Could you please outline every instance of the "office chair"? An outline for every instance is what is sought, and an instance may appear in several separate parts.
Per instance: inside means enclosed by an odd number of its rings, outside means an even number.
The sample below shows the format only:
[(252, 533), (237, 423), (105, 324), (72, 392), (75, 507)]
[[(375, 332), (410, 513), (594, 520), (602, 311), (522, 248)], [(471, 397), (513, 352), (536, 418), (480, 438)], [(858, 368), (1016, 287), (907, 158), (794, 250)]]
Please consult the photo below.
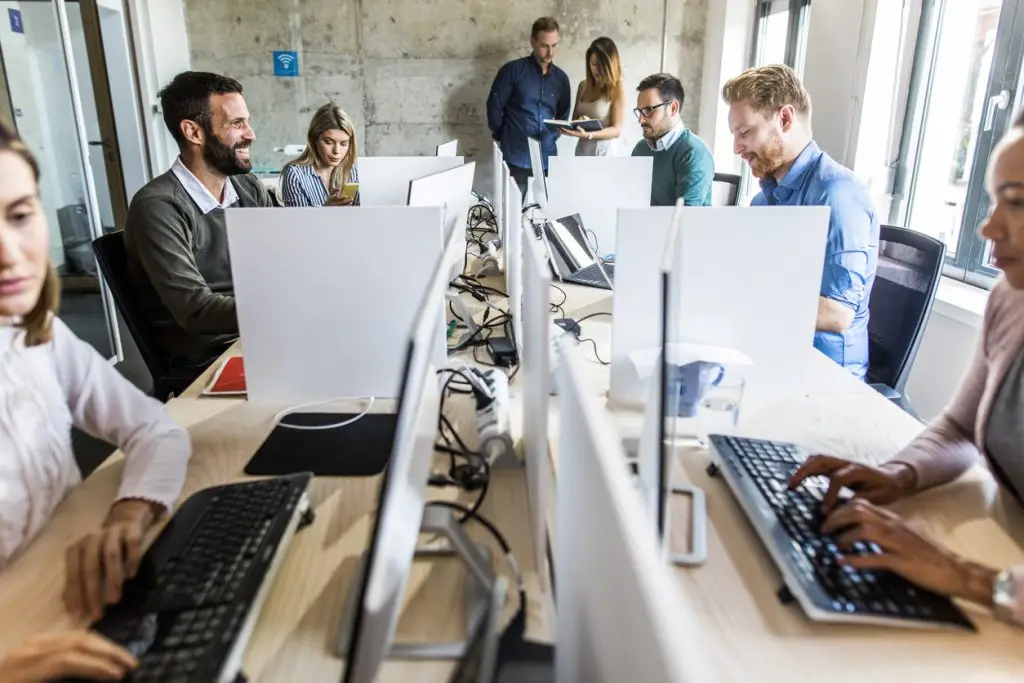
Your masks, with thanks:
[(163, 402), (184, 390), (194, 378), (195, 372), (183, 371), (175, 372), (170, 369), (168, 359), (157, 350), (156, 333), (135, 295), (135, 291), (127, 277), (128, 263), (122, 230), (101, 236), (91, 243), (100, 271), (107, 283), (118, 311), (122, 317), (152, 377), (153, 385), (152, 396)]
[(871, 386), (911, 415), (917, 417), (906, 394), (905, 389), (932, 307), (942, 272), (945, 252), (945, 244), (934, 238), (906, 228), (883, 225), (880, 230), (878, 266), (869, 304), (869, 365), (866, 380)]
[(739, 188), (741, 180), (741, 176), (736, 174), (720, 173), (715, 172), (713, 180), (712, 193), (712, 206), (739, 206)]

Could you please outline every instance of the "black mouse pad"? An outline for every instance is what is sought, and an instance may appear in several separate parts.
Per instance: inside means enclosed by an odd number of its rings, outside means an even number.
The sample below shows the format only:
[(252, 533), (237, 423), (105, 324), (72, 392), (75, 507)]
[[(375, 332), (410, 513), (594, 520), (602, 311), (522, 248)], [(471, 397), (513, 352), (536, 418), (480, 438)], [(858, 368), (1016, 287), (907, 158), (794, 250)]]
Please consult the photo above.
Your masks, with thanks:
[[(367, 414), (350, 424), (329, 429), (311, 430), (293, 429), (280, 424), (274, 428), (245, 467), (244, 472), (251, 475), (281, 475), (310, 471), (317, 476), (346, 476), (351, 477), (374, 476), (383, 471), (390, 456), (397, 426), (397, 414), (372, 414)], [(295, 413), (282, 418), (283, 423), (305, 426), (325, 425), (344, 422), (358, 416), (356, 414)]]

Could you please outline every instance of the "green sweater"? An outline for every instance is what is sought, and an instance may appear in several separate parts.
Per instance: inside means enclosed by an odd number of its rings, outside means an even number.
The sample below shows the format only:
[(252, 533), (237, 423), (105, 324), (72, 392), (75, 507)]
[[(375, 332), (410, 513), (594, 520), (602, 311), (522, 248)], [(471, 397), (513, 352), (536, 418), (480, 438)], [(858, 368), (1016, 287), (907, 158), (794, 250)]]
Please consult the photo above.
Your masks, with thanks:
[[(124, 238), (127, 255), (128, 278), (137, 293), (139, 303), (156, 335), (160, 350), (173, 366), (193, 366), (212, 360), (238, 332), (225, 221), (225, 210), (218, 208), (204, 215), (171, 170), (149, 182), (131, 200), (125, 226)], [(269, 193), (253, 174), (228, 177), (237, 191), (239, 207), (273, 207)]]
[(651, 197), (651, 206), (674, 206), (678, 198), (682, 197), (686, 206), (711, 206), (712, 185), (714, 174), (714, 162), (712, 153), (706, 143), (688, 129), (684, 129), (680, 136), (667, 150), (653, 151), (645, 140), (638, 141), (631, 156), (653, 156), (653, 167)]

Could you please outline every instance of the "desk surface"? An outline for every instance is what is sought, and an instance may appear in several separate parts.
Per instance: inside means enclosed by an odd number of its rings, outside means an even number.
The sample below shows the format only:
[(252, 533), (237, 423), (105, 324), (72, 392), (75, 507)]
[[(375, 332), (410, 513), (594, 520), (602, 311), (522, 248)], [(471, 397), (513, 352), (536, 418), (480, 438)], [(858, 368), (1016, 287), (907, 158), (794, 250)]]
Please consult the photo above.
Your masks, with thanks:
[[(1008, 681), (1024, 681), (1024, 631), (995, 621), (985, 611), (966, 604), (964, 609), (979, 628), (978, 635), (872, 627), (823, 625), (808, 620), (797, 605), (783, 606), (776, 597), (782, 578), (724, 481), (704, 473), (711, 457), (705, 449), (679, 450), (674, 466), (673, 481), (693, 483), (705, 490), (708, 510), (708, 563), (698, 568), (674, 568), (685, 604), (699, 616), (700, 630), (679, 645), (704, 651), (714, 670), (704, 672), (708, 681)], [(807, 394), (781, 398), (752, 388), (743, 398), (737, 434), (796, 442), (815, 450), (871, 462), (887, 461), (923, 427), (915, 420), (823, 356), (816, 353), (814, 383)], [(961, 554), (999, 568), (1024, 561), (1024, 516), (1019, 505), (979, 466), (954, 483), (901, 502), (895, 509), (920, 524), (934, 537)], [(671, 505), (670, 521), (672, 546), (682, 551), (688, 547), (688, 500), (681, 497)], [(609, 369), (597, 364), (590, 344), (578, 347), (598, 396), (607, 393)], [(585, 336), (597, 339), (603, 359), (610, 355), (610, 318), (604, 316), (583, 322)], [(616, 411), (611, 414), (623, 437), (638, 436), (643, 422), (640, 412)], [(573, 309), (579, 292), (586, 306), (592, 295), (575, 286), (562, 286), (570, 296), (565, 308)], [(553, 399), (552, 446), (557, 449), (557, 399)]]
[[(366, 549), (378, 496), (379, 477), (360, 479), (314, 479), (309, 494), (318, 518), (296, 536), (277, 575), (244, 658), (243, 669), (252, 682), (339, 681), (343, 662), (335, 653), (335, 642), (344, 603), (354, 577), (359, 556)], [(120, 481), (124, 461), (118, 456), (110, 459), (67, 497), (46, 530), (0, 576), (0, 615), (19, 615), (17, 621), (6, 617), (0, 633), (0, 655), (21, 643), (28, 635), (74, 627), (61, 602), (64, 578), (64, 550), (69, 543), (100, 525)], [(245, 479), (242, 469), (269, 431), (275, 409), (257, 407), (239, 399), (197, 397), (213, 367), (182, 396), (168, 404), (176, 420), (189, 429), (193, 442), (193, 454), (182, 499), (201, 488)], [(454, 560), (430, 564), (416, 562), (398, 629), (398, 640), (451, 640), (464, 636), (463, 569)], [(528, 633), (540, 638), (553, 632), (553, 625), (544, 616), (532, 554), (523, 470), (494, 471), (491, 486), (481, 511), (502, 530), (511, 545), (524, 576), (530, 597)], [(452, 662), (389, 662), (383, 668), (380, 681), (448, 681)], [(495, 570), (512, 581), (498, 548), (486, 534), (470, 524), (469, 535), (492, 546), (496, 559)], [(519, 604), (514, 596), (506, 607), (509, 616)]]

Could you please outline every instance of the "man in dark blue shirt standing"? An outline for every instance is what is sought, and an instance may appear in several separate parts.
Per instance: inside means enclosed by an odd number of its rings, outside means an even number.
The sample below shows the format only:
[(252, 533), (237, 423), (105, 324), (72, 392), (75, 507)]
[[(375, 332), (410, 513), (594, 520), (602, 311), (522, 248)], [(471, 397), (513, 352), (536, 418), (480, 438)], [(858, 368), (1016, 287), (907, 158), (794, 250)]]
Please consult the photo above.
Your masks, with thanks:
[(567, 74), (553, 63), (558, 48), (559, 28), (557, 21), (550, 17), (542, 17), (534, 22), (531, 33), (532, 55), (511, 61), (502, 66), (495, 77), (487, 102), (488, 123), (493, 139), (499, 142), (505, 161), (525, 198), (527, 179), (532, 175), (527, 137), (537, 138), (541, 143), (543, 167), (546, 173), (549, 156), (557, 154), (556, 143), (559, 134), (551, 131), (542, 123), (546, 119), (567, 119), (570, 113), (571, 99), (571, 86)]

